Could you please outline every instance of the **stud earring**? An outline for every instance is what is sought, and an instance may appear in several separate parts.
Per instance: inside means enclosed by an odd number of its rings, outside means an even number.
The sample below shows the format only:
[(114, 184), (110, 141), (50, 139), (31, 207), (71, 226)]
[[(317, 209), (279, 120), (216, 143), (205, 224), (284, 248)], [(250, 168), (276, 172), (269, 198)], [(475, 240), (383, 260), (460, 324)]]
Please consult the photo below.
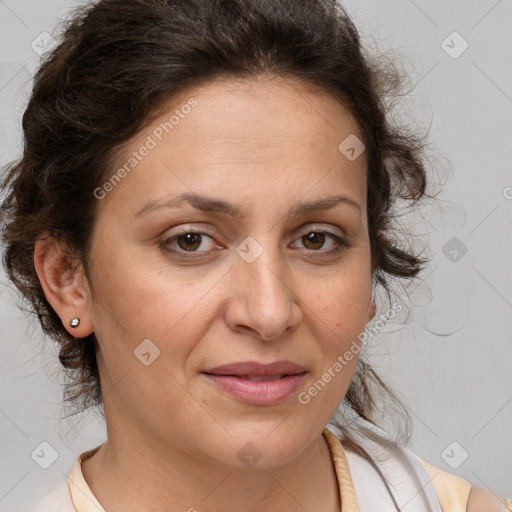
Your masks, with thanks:
[(76, 328), (79, 324), (80, 323), (80, 319), (77, 317), (76, 317), (71, 320), (70, 320), (69, 324), (72, 328)]

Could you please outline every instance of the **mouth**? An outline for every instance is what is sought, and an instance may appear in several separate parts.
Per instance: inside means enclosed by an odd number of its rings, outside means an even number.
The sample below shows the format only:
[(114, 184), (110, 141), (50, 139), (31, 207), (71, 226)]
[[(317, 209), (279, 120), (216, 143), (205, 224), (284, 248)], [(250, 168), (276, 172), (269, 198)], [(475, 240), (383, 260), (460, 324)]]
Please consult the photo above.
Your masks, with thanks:
[(215, 385), (215, 388), (220, 390), (224, 393), (240, 402), (253, 405), (274, 405), (283, 401), (295, 393), (307, 372), (305, 371), (297, 374), (261, 375), (220, 375), (203, 372), (206, 378)]
[(227, 374), (215, 373), (203, 372), (204, 374), (209, 375), (223, 377), (233, 377), (245, 380), (254, 381), (272, 381), (281, 379), (290, 375), (296, 375), (294, 374), (268, 375), (263, 375), (241, 374)]
[(285, 360), (268, 363), (254, 361), (234, 362), (226, 364), (210, 369), (204, 370), (203, 374), (230, 376), (248, 379), (262, 377), (269, 377), (278, 379), (286, 376), (299, 374), (305, 372), (306, 368), (292, 361)]
[(242, 375), (227, 375), (225, 376), (231, 377), (235, 377), (241, 379), (252, 381), (273, 381), (281, 379), (288, 376), (287, 374), (283, 374), (285, 375), (268, 376), (264, 376)]

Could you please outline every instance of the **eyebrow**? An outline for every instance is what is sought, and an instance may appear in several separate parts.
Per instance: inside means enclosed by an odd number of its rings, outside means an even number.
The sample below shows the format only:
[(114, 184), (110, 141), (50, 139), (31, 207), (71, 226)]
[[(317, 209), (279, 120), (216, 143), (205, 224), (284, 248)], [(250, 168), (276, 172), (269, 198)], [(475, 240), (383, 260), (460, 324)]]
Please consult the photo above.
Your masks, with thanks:
[[(234, 205), (223, 200), (217, 198), (191, 193), (183, 193), (169, 200), (163, 198), (149, 201), (140, 209), (134, 215), (137, 219), (162, 208), (173, 208), (185, 202), (197, 209), (202, 211), (222, 214), (233, 217), (240, 215), (241, 211), (240, 206)], [(358, 203), (349, 197), (338, 195), (332, 195), (322, 199), (311, 201), (301, 201), (292, 206), (288, 211), (288, 215), (295, 216), (299, 216), (318, 211), (323, 211), (331, 209), (339, 204), (345, 204), (357, 208), (361, 214), (362, 208)]]

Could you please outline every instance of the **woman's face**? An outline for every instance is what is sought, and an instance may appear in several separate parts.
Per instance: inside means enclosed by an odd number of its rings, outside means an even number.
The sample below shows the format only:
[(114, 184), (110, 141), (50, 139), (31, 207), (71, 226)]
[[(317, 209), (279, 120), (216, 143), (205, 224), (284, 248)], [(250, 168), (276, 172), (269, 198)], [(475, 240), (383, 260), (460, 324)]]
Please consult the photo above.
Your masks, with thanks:
[[(274, 467), (289, 461), (320, 434), (344, 397), (355, 371), (360, 334), (371, 317), (371, 265), (366, 210), (366, 160), (357, 123), (339, 103), (324, 92), (313, 91), (297, 81), (263, 80), (245, 82), (221, 78), (192, 90), (169, 103), (169, 108), (122, 148), (108, 183), (95, 193), (100, 198), (92, 242), (90, 286), (93, 291), (90, 316), (99, 345), (99, 362), (109, 436), (162, 450), (178, 449), (195, 456), (238, 466), (244, 463), (245, 451), (259, 458), (260, 467)], [(286, 379), (286, 383), (252, 381), (242, 377), (211, 378), (204, 373), (221, 365), (251, 361), (263, 364), (288, 360), (305, 369), (301, 376)], [(335, 196), (348, 198), (317, 209), (304, 206)], [(236, 394), (221, 386), (221, 381), (246, 390)], [(354, 353), (353, 359), (338, 363), (348, 349)], [(176, 201), (183, 193), (198, 200)], [(336, 236), (350, 245), (338, 245)]]

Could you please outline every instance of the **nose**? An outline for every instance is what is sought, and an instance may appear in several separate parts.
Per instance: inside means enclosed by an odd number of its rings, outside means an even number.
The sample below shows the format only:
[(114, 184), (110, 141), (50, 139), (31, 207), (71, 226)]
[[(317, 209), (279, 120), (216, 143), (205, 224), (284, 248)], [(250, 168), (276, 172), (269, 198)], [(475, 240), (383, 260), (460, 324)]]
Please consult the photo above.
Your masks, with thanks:
[(236, 258), (235, 267), (231, 273), (230, 299), (225, 312), (226, 321), (231, 330), (235, 332), (243, 333), (265, 341), (277, 340), (295, 331), (302, 320), (302, 314), (299, 306), (300, 300), (295, 291), (296, 286), (283, 258), (277, 251), (266, 248), (255, 260), (249, 263), (242, 258)]

